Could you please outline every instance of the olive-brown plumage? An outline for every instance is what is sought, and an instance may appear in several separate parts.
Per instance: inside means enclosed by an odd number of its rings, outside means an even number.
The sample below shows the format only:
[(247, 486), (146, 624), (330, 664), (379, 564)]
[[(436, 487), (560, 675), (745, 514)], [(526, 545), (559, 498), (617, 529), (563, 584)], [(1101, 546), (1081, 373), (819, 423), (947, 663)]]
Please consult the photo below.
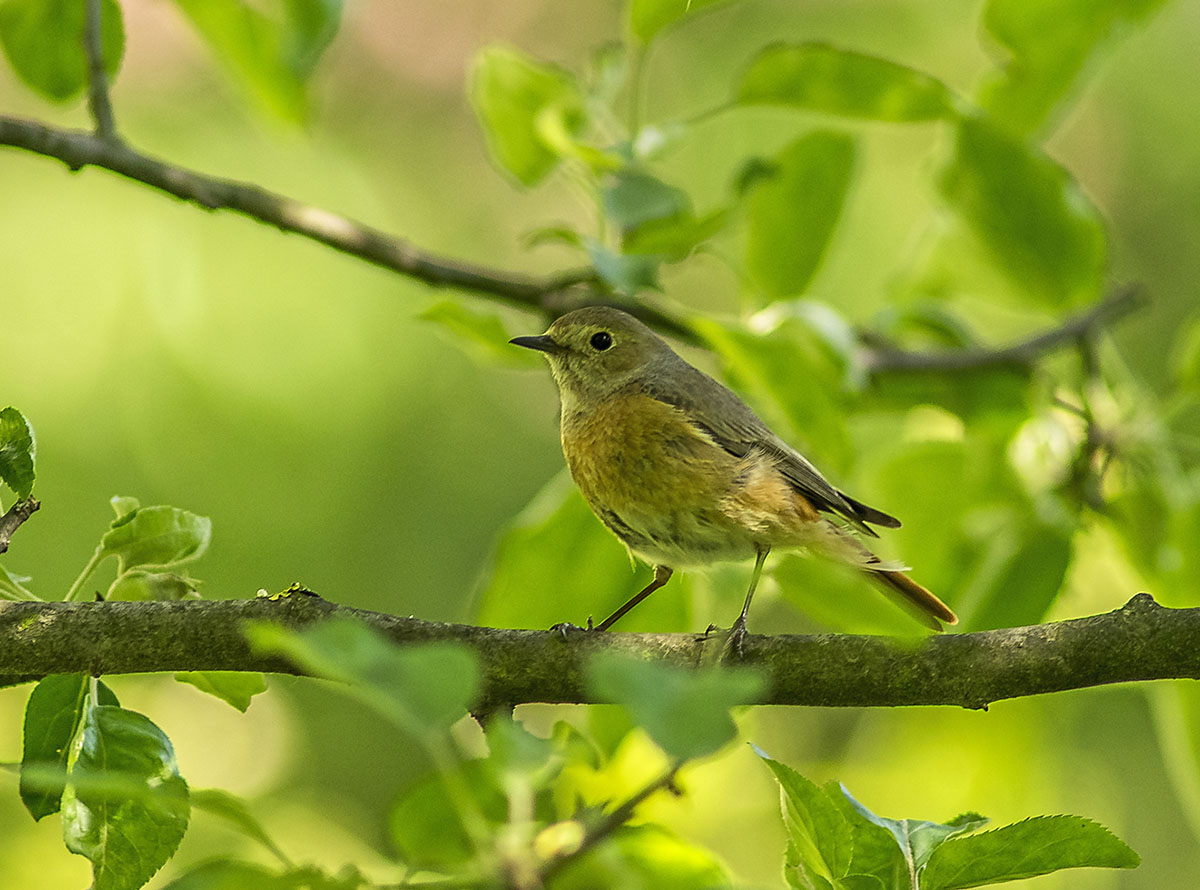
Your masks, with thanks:
[(589, 307), (563, 315), (541, 336), (515, 338), (512, 343), (544, 352), (561, 395), (561, 445), (571, 474), (593, 511), (635, 554), (655, 566), (654, 581), (598, 626), (604, 630), (671, 577), (672, 570), (756, 556), (755, 569), (744, 607), (733, 629), (739, 636), (745, 632), (746, 615), (767, 553), (773, 548), (804, 548), (860, 569), (917, 607), (933, 629), (958, 621), (952, 611), (932, 593), (873, 555), (850, 529), (875, 537), (869, 525), (896, 528), (899, 521), (840, 492), (805, 458), (779, 438), (734, 393), (678, 356), (663, 339), (630, 315), (610, 307)]

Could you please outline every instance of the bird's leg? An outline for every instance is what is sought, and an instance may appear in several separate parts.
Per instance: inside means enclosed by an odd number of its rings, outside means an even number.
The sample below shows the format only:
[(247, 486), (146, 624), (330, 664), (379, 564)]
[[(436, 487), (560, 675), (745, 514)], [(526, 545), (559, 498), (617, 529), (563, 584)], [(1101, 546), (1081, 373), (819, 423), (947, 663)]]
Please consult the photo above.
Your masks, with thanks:
[(741, 612), (731, 628), (725, 649), (740, 658), (742, 654), (742, 645), (747, 632), (746, 626), (748, 613), (752, 599), (761, 576), (765, 560), (770, 550), (769, 546), (758, 546), (756, 561), (746, 598)]
[(613, 624), (653, 592), (666, 584), (673, 574), (673, 569), (664, 565), (655, 565), (654, 570), (653, 580), (639, 592), (632, 597), (611, 615), (593, 629), (599, 631), (608, 630)]

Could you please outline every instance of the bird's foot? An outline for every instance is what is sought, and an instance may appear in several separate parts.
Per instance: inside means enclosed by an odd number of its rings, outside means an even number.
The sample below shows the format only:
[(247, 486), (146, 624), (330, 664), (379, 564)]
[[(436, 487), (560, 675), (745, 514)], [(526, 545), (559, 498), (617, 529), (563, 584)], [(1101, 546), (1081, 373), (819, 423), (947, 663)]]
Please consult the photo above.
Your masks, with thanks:
[(548, 629), (553, 632), (557, 632), (564, 641), (568, 639), (570, 634), (576, 632), (595, 632), (596, 630), (593, 623), (593, 619), (590, 615), (585, 628), (570, 622), (566, 622), (556, 623)]
[(694, 641), (700, 643), (707, 642), (714, 632), (720, 629), (716, 624), (710, 624), (704, 632), (695, 636)]
[(744, 657), (744, 642), (748, 633), (744, 615), (738, 618), (730, 629), (722, 651), (722, 661), (742, 661)]

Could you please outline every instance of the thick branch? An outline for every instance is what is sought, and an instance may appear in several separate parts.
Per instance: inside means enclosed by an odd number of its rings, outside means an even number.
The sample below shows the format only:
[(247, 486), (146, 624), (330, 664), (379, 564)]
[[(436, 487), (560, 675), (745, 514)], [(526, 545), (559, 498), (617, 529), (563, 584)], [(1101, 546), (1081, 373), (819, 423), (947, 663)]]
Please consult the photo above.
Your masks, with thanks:
[(1005, 347), (995, 348), (978, 347), (943, 351), (910, 351), (901, 349), (868, 335), (863, 335), (868, 344), (864, 357), (864, 363), (868, 372), (874, 374), (892, 372), (929, 372), (942, 373), (1004, 367), (1029, 370), (1042, 356), (1062, 347), (1073, 345), (1081, 339), (1091, 336), (1118, 318), (1133, 310), (1138, 305), (1140, 289), (1137, 285), (1127, 285), (1115, 289), (1103, 300), (1049, 330)]
[[(590, 654), (605, 649), (682, 665), (696, 665), (705, 643), (692, 634), (573, 633), (565, 640), (556, 632), (496, 629), (428, 622), (337, 606), (314, 596), (294, 595), (280, 599), (130, 603), (0, 603), (0, 685), (62, 672), (109, 674), (189, 670), (247, 670), (298, 673), (288, 662), (252, 653), (240, 630), (247, 620), (272, 620), (295, 629), (337, 615), (359, 618), (400, 644), (453, 640), (466, 644), (478, 653), (484, 673), (484, 707), (533, 702), (590, 702), (582, 668)], [(899, 644), (887, 638), (855, 635), (748, 636), (744, 660), (765, 670), (769, 683), (758, 704), (841, 706), (954, 705), (977, 709), (1002, 699), (1115, 683), (1168, 678), (1200, 678), (1200, 609), (1170, 609), (1159, 606), (1148, 594), (1139, 594), (1122, 608), (1103, 615), (1030, 627), (931, 637), (916, 646)]]
[(16, 500), (0, 518), (0, 554), (7, 552), (12, 536), (16, 531), (42, 504), (33, 496)]

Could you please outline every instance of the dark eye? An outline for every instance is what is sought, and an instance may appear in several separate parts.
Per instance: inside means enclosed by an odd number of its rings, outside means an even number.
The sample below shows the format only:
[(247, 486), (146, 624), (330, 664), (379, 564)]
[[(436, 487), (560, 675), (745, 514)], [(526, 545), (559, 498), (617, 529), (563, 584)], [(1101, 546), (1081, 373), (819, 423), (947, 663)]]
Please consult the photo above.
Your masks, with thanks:
[(608, 349), (612, 344), (613, 340), (611, 334), (605, 331), (601, 331), (592, 335), (590, 342), (591, 346), (598, 351), (602, 351)]

